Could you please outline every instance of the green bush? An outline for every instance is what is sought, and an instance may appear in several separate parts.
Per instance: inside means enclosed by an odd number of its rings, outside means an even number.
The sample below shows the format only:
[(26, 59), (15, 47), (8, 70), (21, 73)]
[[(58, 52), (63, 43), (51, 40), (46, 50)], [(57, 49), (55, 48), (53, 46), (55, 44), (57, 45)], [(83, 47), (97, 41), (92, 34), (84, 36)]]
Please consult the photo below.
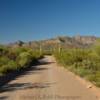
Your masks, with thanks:
[(0, 66), (7, 64), (10, 60), (7, 56), (1, 56), (0, 59)]
[(6, 65), (4, 65), (0, 67), (0, 76), (3, 75), (8, 72), (8, 69)]
[(38, 50), (33, 50), (31, 53), (34, 58), (38, 59), (43, 57), (43, 52), (41, 50), (41, 52)]
[(5, 66), (7, 66), (9, 71), (10, 71), (13, 70), (11, 71), (19, 69), (19, 67), (17, 63), (15, 61), (11, 60), (12, 61), (9, 61), (7, 65)]
[(9, 48), (5, 47), (7, 46), (0, 45), (0, 56), (4, 56), (9, 52)]
[(89, 74), (91, 75), (87, 76), (87, 79), (94, 83), (96, 86), (100, 87), (100, 71), (98, 71), (93, 74)]
[[(54, 52), (54, 54), (58, 62), (59, 63), (64, 65), (65, 67), (66, 68), (67, 68), (77, 74), (81, 76), (81, 77), (85, 77), (86, 79), (90, 80), (95, 83), (95, 85), (100, 87), (100, 47), (95, 47), (97, 48), (92, 47), (94, 48), (86, 49), (79, 49), (81, 48), (76, 49), (72, 49), (62, 50), (61, 52), (57, 51)], [(98, 70), (98, 74), (97, 72)]]
[(95, 46), (94, 49), (96, 53), (100, 56), (100, 46)]
[(57, 52), (56, 53), (55, 55), (58, 60), (60, 60), (60, 62), (68, 65), (72, 65), (77, 62), (78, 64), (78, 62), (82, 62), (83, 60), (87, 59), (88, 53), (89, 51), (88, 50), (78, 49), (68, 49), (68, 50), (60, 52), (61, 53)]
[(18, 66), (15, 61), (12, 60), (10, 61), (4, 65), (3, 64), (0, 68), (0, 72), (1, 74), (5, 74), (11, 71), (17, 70), (18, 68)]
[(42, 55), (42, 51), (40, 54), (39, 50), (33, 50), (30, 48), (23, 47), (11, 48), (9, 46), (9, 48), (5, 46), (0, 46), (0, 75), (3, 75), (15, 70), (20, 70), (20, 69), (28, 67), (32, 62), (34, 63), (37, 59), (41, 58), (43, 54)]
[(18, 64), (22, 67), (26, 67), (30, 64), (33, 59), (33, 58), (31, 54), (27, 52), (24, 52), (20, 54), (18, 58)]

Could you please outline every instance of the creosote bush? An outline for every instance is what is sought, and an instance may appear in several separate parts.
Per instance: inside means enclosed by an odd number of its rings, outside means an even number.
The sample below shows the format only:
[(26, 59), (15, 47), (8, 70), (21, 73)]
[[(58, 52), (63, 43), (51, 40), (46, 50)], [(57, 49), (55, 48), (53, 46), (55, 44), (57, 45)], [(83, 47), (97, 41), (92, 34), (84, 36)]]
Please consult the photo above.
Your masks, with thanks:
[(19, 55), (18, 59), (18, 63), (21, 67), (25, 67), (29, 65), (33, 59), (31, 54), (28, 52), (23, 52)]
[(55, 50), (54, 55), (56, 58), (59, 64), (63, 64), (65, 68), (67, 68), (76, 74), (81, 76), (82, 77), (83, 77), (93, 82), (96, 86), (100, 86), (100, 48), (99, 46), (95, 46), (97, 47), (94, 47), (86, 49), (79, 48), (75, 49), (75, 48), (70, 49), (62, 50), (59, 52), (60, 51), (56, 51)]
[(39, 50), (33, 50), (29, 48), (22, 47), (12, 48), (4, 46), (0, 46), (0, 76), (3, 75), (7, 74), (8, 73), (13, 71), (20, 70), (22, 69), (31, 66), (29, 65), (36, 62), (34, 61), (38, 61), (36, 60), (40, 58), (43, 57), (42, 53), (40, 54)]

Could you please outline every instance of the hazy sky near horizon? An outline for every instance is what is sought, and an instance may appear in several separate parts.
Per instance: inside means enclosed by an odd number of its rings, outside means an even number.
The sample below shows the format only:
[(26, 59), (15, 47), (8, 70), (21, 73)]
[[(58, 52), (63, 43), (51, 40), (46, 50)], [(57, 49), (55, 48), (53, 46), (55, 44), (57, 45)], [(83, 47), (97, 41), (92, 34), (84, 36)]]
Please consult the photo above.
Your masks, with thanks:
[(82, 35), (93, 35), (100, 36), (100, 0), (0, 0), (0, 43), (7, 43), (19, 40), (26, 41), (37, 40), (55, 37), (55, 36), (68, 35), (75, 35), (80, 33)]

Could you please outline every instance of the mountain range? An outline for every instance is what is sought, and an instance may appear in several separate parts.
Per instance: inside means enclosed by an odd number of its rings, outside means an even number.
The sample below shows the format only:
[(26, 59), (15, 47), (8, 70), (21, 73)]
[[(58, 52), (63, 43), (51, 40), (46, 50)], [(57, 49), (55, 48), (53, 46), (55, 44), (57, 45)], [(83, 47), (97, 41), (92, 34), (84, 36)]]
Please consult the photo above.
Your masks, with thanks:
[(60, 46), (63, 48), (85, 48), (89, 47), (95, 43), (98, 38), (94, 36), (82, 36), (79, 35), (71, 37), (67, 36), (59, 36), (55, 38), (43, 40), (37, 41), (32, 41), (28, 42), (18, 41), (17, 42), (8, 44), (8, 46), (13, 47), (26, 47), (33, 48), (37, 49), (41, 47), (42, 48), (46, 49), (50, 49), (55, 47), (56, 49), (59, 45)]

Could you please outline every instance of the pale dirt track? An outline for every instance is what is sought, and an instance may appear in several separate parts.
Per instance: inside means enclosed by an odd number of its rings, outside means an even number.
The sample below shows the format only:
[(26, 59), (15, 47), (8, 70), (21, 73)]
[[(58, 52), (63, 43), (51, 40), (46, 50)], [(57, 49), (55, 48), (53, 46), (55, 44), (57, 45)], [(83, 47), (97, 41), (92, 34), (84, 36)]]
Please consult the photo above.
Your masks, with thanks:
[(2, 90), (0, 94), (0, 100), (99, 100), (96, 94), (90, 88), (89, 90), (85, 84), (84, 84), (79, 80), (78, 80), (74, 74), (72, 74), (63, 68), (62, 67), (58, 67), (53, 57), (51, 56), (47, 56), (40, 62), (43, 62), (39, 65), (35, 66), (32, 67), (36, 67), (34, 70), (34, 68), (30, 71), (28, 71), (24, 74), (18, 77), (14, 80), (13, 80), (6, 85), (2, 87)]

